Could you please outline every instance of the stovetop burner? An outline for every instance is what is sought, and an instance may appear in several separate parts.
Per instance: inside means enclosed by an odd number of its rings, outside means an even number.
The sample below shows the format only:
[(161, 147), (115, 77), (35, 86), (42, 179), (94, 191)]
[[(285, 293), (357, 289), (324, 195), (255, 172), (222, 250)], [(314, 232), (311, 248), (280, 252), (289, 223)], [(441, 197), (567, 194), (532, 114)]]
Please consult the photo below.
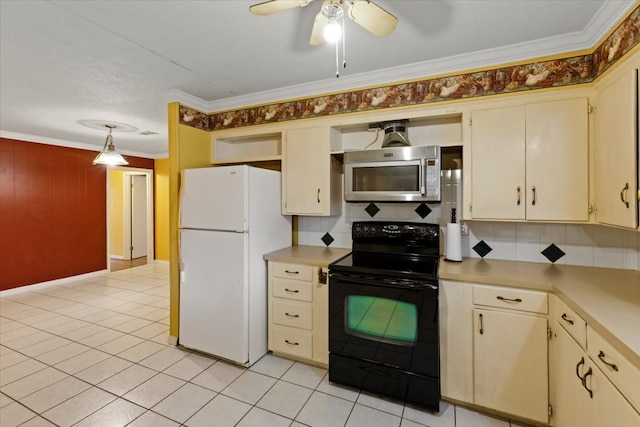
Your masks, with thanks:
[(437, 279), (440, 239), (439, 226), (434, 224), (403, 222), (354, 222), (352, 229), (353, 249), (352, 253), (330, 265), (331, 271), (372, 276), (396, 277), (419, 280), (433, 280)]

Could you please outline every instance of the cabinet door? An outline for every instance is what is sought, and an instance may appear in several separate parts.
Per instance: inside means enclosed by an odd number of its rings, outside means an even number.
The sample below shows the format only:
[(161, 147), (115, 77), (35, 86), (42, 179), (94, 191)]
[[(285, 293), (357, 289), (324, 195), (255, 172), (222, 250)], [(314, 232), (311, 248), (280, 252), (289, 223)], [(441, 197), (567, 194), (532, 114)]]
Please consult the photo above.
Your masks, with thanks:
[(555, 387), (555, 398), (553, 414), (556, 427), (582, 427), (587, 425), (588, 392), (584, 388), (578, 375), (583, 376), (587, 370), (589, 359), (582, 349), (562, 327), (557, 326), (556, 338), (554, 342), (554, 357), (551, 362), (553, 379)]
[(526, 180), (527, 220), (589, 221), (588, 168), (588, 106), (586, 98), (557, 101), (526, 105)]
[(525, 219), (525, 106), (510, 107), (472, 111), (471, 143), (472, 185), (472, 218), (477, 219)]
[(621, 427), (640, 426), (640, 416), (629, 403), (612, 384), (594, 363), (591, 363), (590, 370), (586, 372), (585, 386), (592, 391), (592, 396), (589, 400), (590, 406), (588, 413), (588, 423), (582, 425), (587, 425), (591, 427)]
[(472, 285), (461, 282), (441, 280), (439, 287), (439, 332), (440, 354), (441, 392), (443, 397), (466, 402), (473, 402), (473, 327), (471, 319), (472, 313)]
[(296, 129), (287, 131), (284, 147), (283, 160), (284, 164), (283, 171), (283, 214), (312, 215), (329, 215), (330, 211), (330, 144), (328, 128), (322, 127)]
[(598, 222), (623, 227), (634, 228), (638, 227), (637, 176), (638, 147), (637, 134), (637, 102), (639, 95), (637, 70), (632, 70), (619, 77), (611, 84), (603, 88), (598, 94), (597, 110), (595, 116), (595, 166), (596, 216)]
[(474, 403), (503, 412), (514, 414), (544, 423), (548, 422), (548, 358), (547, 319), (542, 317), (474, 309)]

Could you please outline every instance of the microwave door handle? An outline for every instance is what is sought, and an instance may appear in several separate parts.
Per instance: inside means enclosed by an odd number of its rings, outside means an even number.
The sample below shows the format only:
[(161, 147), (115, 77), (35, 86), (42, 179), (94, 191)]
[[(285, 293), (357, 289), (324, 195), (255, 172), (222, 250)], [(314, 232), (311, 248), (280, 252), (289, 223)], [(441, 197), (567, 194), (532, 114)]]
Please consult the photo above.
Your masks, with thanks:
[(420, 159), (420, 171), (419, 176), (420, 192), (422, 196), (426, 196), (426, 161), (424, 158)]

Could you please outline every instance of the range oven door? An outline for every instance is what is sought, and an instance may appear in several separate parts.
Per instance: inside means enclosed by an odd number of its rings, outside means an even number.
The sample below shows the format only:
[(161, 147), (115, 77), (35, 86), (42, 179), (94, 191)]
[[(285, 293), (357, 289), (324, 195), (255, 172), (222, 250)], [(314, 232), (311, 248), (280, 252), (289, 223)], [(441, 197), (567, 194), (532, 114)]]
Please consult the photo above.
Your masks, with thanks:
[(396, 280), (361, 277), (330, 272), (329, 301), (329, 380), (423, 404), (437, 411), (440, 397), (438, 323), (438, 289), (436, 285), (423, 282), (400, 282)]
[(330, 277), (329, 298), (329, 352), (358, 359), (372, 361), (406, 371), (439, 377), (438, 300), (438, 289), (436, 285), (422, 282), (400, 282), (393, 279), (369, 278), (332, 273)]

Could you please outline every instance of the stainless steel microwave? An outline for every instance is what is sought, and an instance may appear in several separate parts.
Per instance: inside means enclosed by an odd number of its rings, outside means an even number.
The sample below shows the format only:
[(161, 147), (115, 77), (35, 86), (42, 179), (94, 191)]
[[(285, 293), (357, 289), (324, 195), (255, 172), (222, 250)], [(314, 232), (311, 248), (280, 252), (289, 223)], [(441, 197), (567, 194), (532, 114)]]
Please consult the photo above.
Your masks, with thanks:
[(441, 146), (409, 146), (355, 151), (348, 151), (344, 152), (345, 178), (345, 201), (387, 201), (391, 202), (410, 201), (418, 201), (441, 202)]

